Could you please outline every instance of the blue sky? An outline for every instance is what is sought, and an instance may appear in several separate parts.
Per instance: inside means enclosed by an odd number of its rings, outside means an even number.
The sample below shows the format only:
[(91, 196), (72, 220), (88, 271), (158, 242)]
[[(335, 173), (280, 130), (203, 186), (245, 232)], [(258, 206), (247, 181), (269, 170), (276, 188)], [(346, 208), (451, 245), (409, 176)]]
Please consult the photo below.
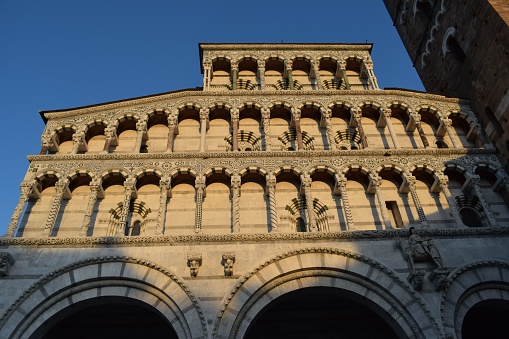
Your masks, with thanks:
[(152, 0), (148, 1), (107, 0), (38, 0), (14, 1), (0, 0), (0, 108), (3, 126), (0, 141), (4, 148), (4, 157), (0, 169), (3, 193), (0, 197), (0, 234), (4, 234), (19, 197), (19, 186), (29, 165), (26, 155), (39, 153), (44, 124), (37, 111), (69, 108), (199, 86), (202, 84), (199, 64), (198, 43), (203, 42), (346, 42), (374, 43), (373, 53), (374, 68), (380, 87), (395, 87), (423, 90), (422, 84), (416, 73), (381, 0), (363, 0), (349, 1), (325, 0), (318, 2), (294, 0), (244, 2), (215, 0), (179, 1)]

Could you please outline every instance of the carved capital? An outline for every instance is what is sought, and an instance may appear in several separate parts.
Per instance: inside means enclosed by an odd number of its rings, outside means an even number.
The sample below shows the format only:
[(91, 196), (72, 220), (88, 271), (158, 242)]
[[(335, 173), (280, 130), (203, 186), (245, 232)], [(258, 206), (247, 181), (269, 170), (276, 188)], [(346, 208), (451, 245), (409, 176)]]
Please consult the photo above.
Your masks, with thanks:
[(384, 109), (382, 113), (383, 113), (384, 118), (388, 119), (389, 118), (390, 118), (392, 114), (392, 110), (389, 108), (385, 108), (387, 109)]
[(147, 123), (144, 121), (138, 121), (136, 124), (136, 130), (140, 132), (145, 132), (147, 129)]
[(239, 189), (241, 185), (241, 176), (239, 175), (233, 175), (231, 178), (231, 184), (232, 188)]
[(196, 176), (195, 181), (195, 187), (198, 189), (205, 189), (206, 185), (206, 177), (201, 175), (200, 176)]

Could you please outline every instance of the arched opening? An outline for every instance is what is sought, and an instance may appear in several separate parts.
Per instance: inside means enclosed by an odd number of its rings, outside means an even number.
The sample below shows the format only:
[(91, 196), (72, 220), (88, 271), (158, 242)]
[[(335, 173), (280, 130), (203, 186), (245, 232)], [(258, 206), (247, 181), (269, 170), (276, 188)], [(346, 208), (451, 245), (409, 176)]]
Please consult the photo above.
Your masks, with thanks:
[(119, 297), (104, 297), (91, 299), (75, 304), (62, 310), (49, 319), (31, 335), (31, 339), (39, 338), (46, 339), (74, 338), (78, 339), (85, 338), (120, 338), (124, 339), (145, 338), (178, 338), (177, 334), (174, 329), (156, 309), (144, 303), (131, 299)]
[(87, 144), (88, 148), (87, 153), (100, 153), (103, 149), (105, 145), (106, 138), (105, 134), (105, 130), (106, 126), (102, 122), (98, 121), (94, 122), (87, 127), (85, 134), (85, 140)]
[(200, 144), (197, 140), (200, 140), (200, 112), (198, 108), (191, 106), (187, 106), (179, 109), (178, 120), (178, 133), (176, 133), (173, 143), (173, 152), (189, 152), (198, 151)]
[(137, 136), (136, 120), (131, 116), (125, 116), (119, 120), (118, 128), (117, 129), (118, 145), (115, 146), (112, 153), (126, 153), (137, 152), (140, 150), (134, 150), (136, 142)]
[(167, 147), (168, 137), (168, 117), (163, 111), (153, 113), (148, 119), (147, 124), (147, 140), (143, 140), (140, 151), (142, 153), (147, 153), (162, 152), (166, 151)]
[(250, 57), (245, 57), (239, 62), (238, 66), (238, 70), (237, 89), (242, 90), (254, 90), (258, 89), (258, 83), (257, 76), (258, 70), (257, 61)]
[(50, 155), (51, 153), (60, 154), (66, 154), (71, 153), (71, 152), (73, 148), (73, 142), (72, 137), (75, 132), (71, 127), (65, 126), (56, 132), (55, 137), (55, 141), (57, 142), (58, 146), (58, 152), (53, 152), (52, 153), (50, 149)]
[(292, 61), (292, 69), (293, 89), (298, 90), (310, 90), (315, 89), (315, 83), (311, 81), (310, 76), (311, 68), (311, 64), (309, 60), (303, 57), (298, 57)]
[(472, 307), (467, 313), (464, 318), (462, 328), (462, 339), (469, 339), (484, 338), (499, 339), (506, 338), (509, 331), (509, 322), (506, 321), (509, 319), (509, 301), (505, 300), (483, 300)]
[(210, 89), (215, 91), (222, 90), (228, 90), (229, 87), (231, 87), (231, 65), (230, 60), (223, 57), (218, 57), (213, 61), (212, 68), (212, 73)]
[(290, 292), (274, 300), (261, 310), (252, 322), (247, 331), (245, 338), (334, 338), (400, 338), (394, 328), (399, 326), (390, 320), (389, 315), (367, 299), (361, 299), (350, 292), (335, 288), (327, 287), (305, 288)]
[(221, 105), (218, 105), (210, 110), (209, 121), (209, 128), (207, 132), (206, 150), (211, 152), (224, 151), (232, 151), (232, 146), (225, 142), (227, 138), (232, 136), (231, 129), (231, 118), (230, 111), (225, 107)]

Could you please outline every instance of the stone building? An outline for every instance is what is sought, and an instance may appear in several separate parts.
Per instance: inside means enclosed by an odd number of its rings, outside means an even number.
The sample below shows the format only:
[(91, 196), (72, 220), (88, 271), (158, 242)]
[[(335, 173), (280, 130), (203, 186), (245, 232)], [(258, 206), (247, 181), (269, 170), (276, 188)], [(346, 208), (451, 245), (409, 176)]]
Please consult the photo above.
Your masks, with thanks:
[(442, 0), (383, 0), (386, 6), (397, 30), (427, 91), (453, 97), (468, 98), (486, 133), (499, 152), (499, 158), (507, 171), (509, 167), (509, 136), (503, 131), (509, 129), (509, 4), (507, 0), (452, 1)]
[(30, 165), (21, 186), (21, 195), (5, 236), (0, 239), (0, 338), (134, 337), (173, 338), (343, 337), (350, 338), (471, 338), (480, 333), (491, 338), (507, 328), (509, 297), (509, 227), (509, 181), (490, 141), (485, 137), (469, 101), (407, 90), (380, 90), (373, 69), (370, 44), (200, 44), (203, 87), (83, 107), (41, 112), (45, 124), (40, 155), (29, 155)]

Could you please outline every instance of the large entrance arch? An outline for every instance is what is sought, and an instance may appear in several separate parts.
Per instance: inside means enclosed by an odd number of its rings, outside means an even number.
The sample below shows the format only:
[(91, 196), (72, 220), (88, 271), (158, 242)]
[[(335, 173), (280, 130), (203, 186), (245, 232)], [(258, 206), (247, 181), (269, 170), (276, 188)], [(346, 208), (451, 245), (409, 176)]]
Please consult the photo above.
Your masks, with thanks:
[(259, 313), (251, 323), (246, 333), (245, 339), (266, 338), (280, 338), (284, 337), (299, 338), (342, 338), (346, 339), (391, 338), (400, 338), (393, 327), (401, 334), (402, 331), (398, 324), (384, 311), (380, 309), (368, 299), (360, 297), (346, 291), (331, 287), (311, 287), (297, 290), (286, 294), (272, 301)]
[[(61, 321), (74, 321), (71, 315), (94, 306), (100, 312), (104, 312), (102, 299), (119, 301), (141, 317), (145, 317), (160, 324), (159, 318), (166, 324), (170, 324), (178, 338), (192, 338), (207, 337), (205, 318), (197, 299), (183, 281), (171, 272), (153, 263), (137, 258), (119, 256), (93, 258), (77, 262), (54, 271), (42, 278), (23, 293), (0, 319), (0, 338), (38, 338), (54, 328), (57, 330)], [(108, 310), (118, 312), (118, 307)], [(149, 334), (142, 337), (151, 337)]]
[(104, 297), (91, 299), (77, 303), (72, 306), (62, 310), (46, 321), (32, 334), (31, 339), (65, 339), (69, 338), (80, 339), (94, 338), (99, 339), (135, 339), (139, 338), (168, 339), (178, 339), (178, 335), (162, 314), (158, 310), (139, 301), (123, 297)]
[(255, 333), (257, 327), (250, 327), (252, 323), (256, 324), (256, 319), (263, 319), (263, 314), (272, 308), (269, 304), (282, 297), (292, 299), (292, 293), (307, 293), (302, 291), (309, 288), (320, 288), (320, 291), (331, 291), (339, 297), (362, 306), (360, 309), (379, 321), (379, 317), (389, 328), (396, 334), (396, 338), (445, 338), (445, 333), (432, 312), (418, 293), (414, 291), (408, 283), (400, 278), (397, 274), (378, 262), (359, 254), (335, 248), (312, 247), (293, 250), (270, 258), (240, 278), (231, 292), (225, 299), (214, 324), (212, 338), (244, 338), (248, 332)]
[(509, 331), (509, 324), (506, 319), (509, 319), (509, 300), (504, 300), (496, 299), (494, 300), (484, 300), (476, 304), (468, 311), (463, 320), (462, 329), (462, 339), (474, 339), (483, 338), (500, 339), (507, 338)]

